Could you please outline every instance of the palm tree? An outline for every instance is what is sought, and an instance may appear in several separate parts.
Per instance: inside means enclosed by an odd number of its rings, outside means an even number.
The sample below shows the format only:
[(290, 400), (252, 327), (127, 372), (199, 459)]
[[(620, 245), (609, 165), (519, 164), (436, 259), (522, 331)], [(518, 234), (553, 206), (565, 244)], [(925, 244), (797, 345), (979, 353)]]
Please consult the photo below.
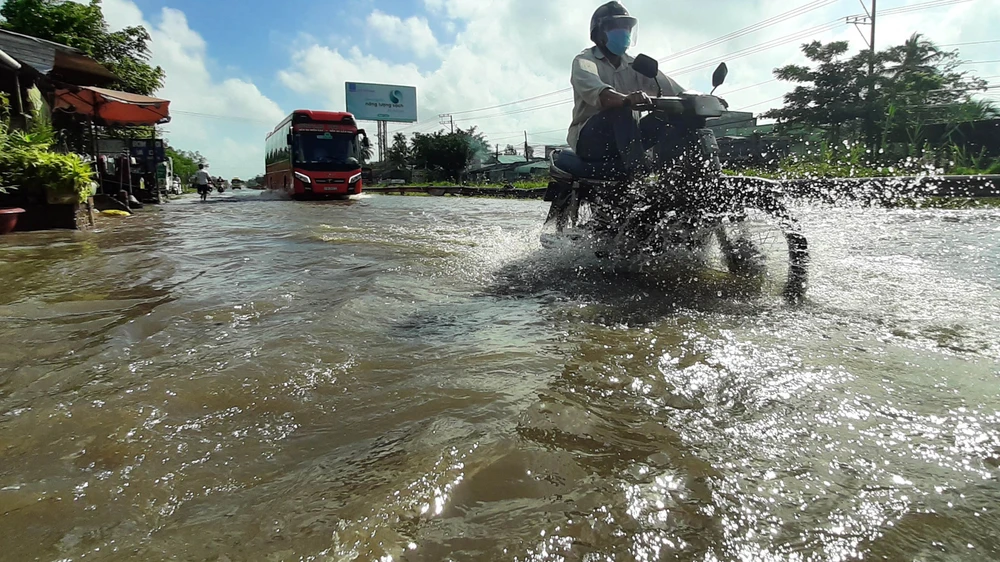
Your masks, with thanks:
[(933, 43), (929, 41), (920, 33), (915, 33), (903, 44), (889, 49), (885, 61), (891, 64), (886, 69), (887, 76), (894, 80), (918, 74), (926, 74), (931, 75), (939, 72), (938, 65), (947, 55)]
[(373, 155), (373, 149), (371, 143), (362, 143), (361, 145), (360, 154), (362, 163), (366, 163), (370, 161)]

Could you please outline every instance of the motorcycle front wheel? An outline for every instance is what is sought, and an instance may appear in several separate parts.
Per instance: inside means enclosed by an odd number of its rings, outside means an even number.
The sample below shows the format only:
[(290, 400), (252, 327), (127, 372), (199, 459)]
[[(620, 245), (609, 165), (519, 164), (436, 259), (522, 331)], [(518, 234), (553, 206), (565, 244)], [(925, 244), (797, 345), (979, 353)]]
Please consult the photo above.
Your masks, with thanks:
[(734, 277), (760, 279), (768, 285), (777, 286), (785, 299), (792, 304), (803, 301), (807, 291), (809, 252), (808, 243), (783, 204), (771, 203), (766, 209), (748, 208), (742, 216), (717, 227), (715, 234), (723, 267)]

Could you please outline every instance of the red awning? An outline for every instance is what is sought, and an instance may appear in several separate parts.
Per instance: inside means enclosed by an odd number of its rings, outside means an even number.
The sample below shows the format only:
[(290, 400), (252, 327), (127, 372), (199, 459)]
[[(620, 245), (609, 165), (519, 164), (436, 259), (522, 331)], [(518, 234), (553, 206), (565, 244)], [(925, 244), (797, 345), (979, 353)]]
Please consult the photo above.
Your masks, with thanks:
[(170, 121), (168, 100), (94, 87), (75, 87), (71, 89), (57, 89), (55, 109), (92, 117), (97, 124), (122, 126), (153, 125), (165, 123)]

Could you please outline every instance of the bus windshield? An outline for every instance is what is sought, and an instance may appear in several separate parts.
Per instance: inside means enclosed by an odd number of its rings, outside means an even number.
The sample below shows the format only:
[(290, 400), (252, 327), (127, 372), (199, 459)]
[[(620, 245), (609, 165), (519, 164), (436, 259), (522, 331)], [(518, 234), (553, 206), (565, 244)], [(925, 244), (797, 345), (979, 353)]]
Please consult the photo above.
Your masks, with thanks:
[(342, 133), (320, 132), (297, 132), (295, 136), (295, 163), (302, 166), (317, 169), (327, 168), (331, 165), (342, 166), (348, 163), (348, 159), (356, 156), (356, 140), (354, 135)]

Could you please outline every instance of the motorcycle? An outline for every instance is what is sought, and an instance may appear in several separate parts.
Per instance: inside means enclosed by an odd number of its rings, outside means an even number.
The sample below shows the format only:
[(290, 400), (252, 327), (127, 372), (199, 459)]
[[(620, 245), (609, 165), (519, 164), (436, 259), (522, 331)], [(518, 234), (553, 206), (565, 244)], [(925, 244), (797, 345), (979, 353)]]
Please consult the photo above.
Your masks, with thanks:
[[(724, 83), (728, 70), (724, 62), (714, 72), (710, 95), (688, 90), (676, 96), (662, 96), (662, 90), (644, 106), (633, 106), (633, 110), (651, 113), (667, 125), (667, 132), (652, 149), (658, 171), (643, 181), (629, 181), (621, 162), (585, 161), (569, 149), (553, 151), (550, 156), (550, 182), (543, 199), (551, 203), (541, 241), (548, 249), (567, 242), (575, 244), (585, 240), (596, 246), (597, 257), (630, 257), (655, 258), (679, 247), (704, 252), (716, 241), (726, 269), (735, 276), (756, 276), (768, 271), (768, 257), (752, 234), (759, 215), (770, 222), (775, 220), (787, 247), (787, 275), (782, 293), (789, 302), (799, 302), (805, 295), (809, 257), (808, 242), (784, 202), (784, 195), (780, 183), (761, 178), (723, 175), (718, 146), (713, 131), (706, 126), (709, 119), (723, 116), (729, 105), (713, 92)], [(636, 71), (655, 80), (658, 75), (658, 62), (641, 54), (631, 64)]]

